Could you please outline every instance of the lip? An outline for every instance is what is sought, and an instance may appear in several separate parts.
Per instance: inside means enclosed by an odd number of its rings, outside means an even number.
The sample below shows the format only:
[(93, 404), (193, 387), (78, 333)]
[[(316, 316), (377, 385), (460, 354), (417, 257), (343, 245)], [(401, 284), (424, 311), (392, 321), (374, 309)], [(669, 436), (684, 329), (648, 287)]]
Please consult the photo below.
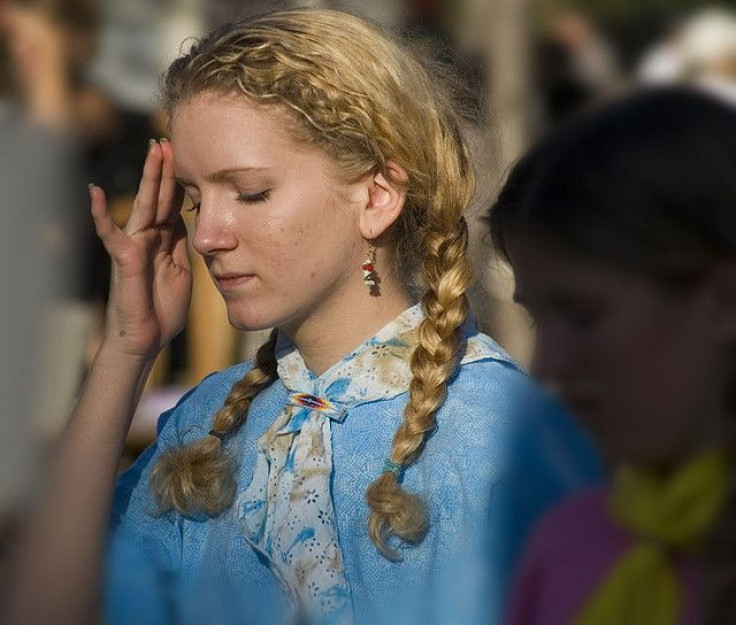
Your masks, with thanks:
[(225, 292), (234, 290), (246, 284), (254, 278), (253, 274), (224, 273), (220, 274), (213, 274), (212, 277), (219, 289), (221, 291)]

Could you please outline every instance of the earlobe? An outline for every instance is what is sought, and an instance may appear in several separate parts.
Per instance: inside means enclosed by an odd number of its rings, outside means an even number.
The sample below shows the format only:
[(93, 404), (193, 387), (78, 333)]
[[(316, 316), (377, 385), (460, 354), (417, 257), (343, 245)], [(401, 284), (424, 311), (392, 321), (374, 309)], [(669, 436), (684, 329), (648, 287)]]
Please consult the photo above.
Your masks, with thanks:
[(370, 185), (367, 201), (361, 212), (360, 219), (360, 229), (363, 236), (369, 240), (375, 239), (383, 234), (395, 223), (404, 207), (406, 193), (402, 183), (407, 180), (406, 171), (397, 163), (391, 161), (387, 164), (389, 175), (377, 171), (373, 173), (369, 181)]

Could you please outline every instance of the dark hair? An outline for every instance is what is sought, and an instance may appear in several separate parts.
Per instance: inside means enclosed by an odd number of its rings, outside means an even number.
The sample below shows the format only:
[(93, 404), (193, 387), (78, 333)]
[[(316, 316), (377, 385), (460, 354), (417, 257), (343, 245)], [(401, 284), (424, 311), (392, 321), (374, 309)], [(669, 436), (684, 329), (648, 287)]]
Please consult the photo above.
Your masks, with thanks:
[[(513, 168), (488, 218), (494, 243), (509, 261), (508, 243), (514, 236), (536, 234), (547, 236), (569, 251), (662, 280), (696, 277), (717, 258), (736, 257), (736, 109), (700, 92), (679, 88), (668, 88), (640, 92), (590, 114), (545, 139)], [(736, 519), (736, 488), (733, 478), (729, 498), (713, 530), (704, 554), (707, 580), (704, 586), (705, 620), (707, 624), (732, 623), (736, 605), (736, 541), (733, 536)]]
[(508, 258), (507, 240), (518, 232), (545, 233), (574, 251), (664, 277), (694, 270), (718, 256), (736, 255), (736, 110), (702, 93), (682, 88), (667, 88), (641, 92), (585, 116), (541, 142), (515, 166), (490, 213), (489, 222), (494, 243)]

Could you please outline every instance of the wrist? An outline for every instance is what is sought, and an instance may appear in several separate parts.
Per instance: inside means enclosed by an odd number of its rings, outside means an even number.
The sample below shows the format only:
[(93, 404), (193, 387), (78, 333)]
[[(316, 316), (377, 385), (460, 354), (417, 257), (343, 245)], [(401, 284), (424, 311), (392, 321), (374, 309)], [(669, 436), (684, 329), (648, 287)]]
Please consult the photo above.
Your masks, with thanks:
[(155, 361), (159, 350), (154, 349), (148, 350), (139, 350), (133, 349), (118, 338), (116, 337), (105, 336), (102, 341), (94, 359), (117, 363), (121, 367), (137, 369), (150, 369)]

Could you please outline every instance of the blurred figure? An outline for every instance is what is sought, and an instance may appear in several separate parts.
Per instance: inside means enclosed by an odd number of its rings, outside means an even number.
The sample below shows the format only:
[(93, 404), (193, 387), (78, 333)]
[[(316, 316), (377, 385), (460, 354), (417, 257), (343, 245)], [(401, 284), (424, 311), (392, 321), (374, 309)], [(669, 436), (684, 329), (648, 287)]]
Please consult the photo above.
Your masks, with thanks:
[(60, 403), (66, 404), (65, 410), (46, 420), (50, 432), (57, 432), (66, 419), (70, 399), (75, 392), (96, 349), (102, 329), (110, 278), (109, 258), (96, 236), (87, 216), (86, 184), (92, 181), (107, 188), (115, 219), (122, 223), (127, 218), (137, 186), (140, 161), (146, 151), (149, 138), (157, 133), (148, 114), (126, 110), (118, 106), (90, 76), (89, 69), (98, 49), (98, 36), (101, 16), (98, 0), (7, 0), (2, 11), (3, 30), (7, 43), (12, 102), (21, 115), (46, 128), (67, 142), (74, 151), (76, 175), (69, 180), (76, 194), (66, 228), (79, 257), (75, 292), (67, 294), (76, 302), (55, 314), (57, 326), (52, 333), (53, 337), (65, 336), (69, 339), (51, 348), (63, 353), (67, 363), (65, 377), (51, 371), (45, 376), (57, 378), (41, 411), (49, 414)]
[(623, 84), (615, 54), (612, 48), (590, 19), (581, 13), (565, 12), (555, 18), (538, 44), (536, 59), (536, 78), (541, 100), (541, 121), (543, 128), (551, 128), (569, 119), (580, 112), (618, 92)]
[(671, 89), (636, 95), (605, 109), (543, 142), (516, 166), (490, 215), (493, 236), (514, 267), (517, 298), (536, 322), (538, 340), (535, 367), (540, 378), (554, 385), (582, 422), (594, 433), (611, 470), (610, 485), (570, 498), (542, 521), (529, 548), (520, 574), (509, 620), (513, 625), (699, 623), (736, 623), (736, 544), (733, 534), (736, 494), (734, 488), (736, 404), (736, 113), (713, 98), (693, 91)]
[[(125, 220), (137, 187), (140, 161), (145, 154), (149, 138), (158, 133), (148, 115), (121, 108), (90, 78), (88, 70), (97, 50), (100, 15), (98, 0), (7, 0), (3, 21), (10, 51), (10, 59), (14, 98), (18, 106), (36, 121), (66, 134), (68, 140), (77, 145), (82, 170), (77, 181), (81, 200), (77, 207), (86, 206), (86, 182), (93, 181), (107, 188), (116, 217), (121, 223)], [(84, 250), (85, 264), (81, 295), (86, 300), (100, 303), (100, 309), (106, 300), (110, 276), (107, 256), (87, 220), (86, 211), (80, 211), (79, 238)]]
[(35, 121), (51, 128), (67, 130), (88, 127), (96, 118), (90, 118), (94, 104), (88, 99), (75, 97), (82, 78), (81, 68), (94, 51), (94, 38), (92, 34), (96, 25), (97, 17), (94, 0), (6, 0), (0, 7), (0, 22), (8, 51), (8, 66), (6, 70), (10, 77), (11, 91), (17, 103)]
[[(69, 364), (53, 346), (72, 339), (78, 311), (69, 301), (77, 291), (74, 277), (79, 271), (76, 236), (80, 221), (73, 182), (79, 177), (76, 148), (61, 121), (67, 117), (67, 103), (55, 77), (57, 64), (66, 47), (39, 23), (14, 4), (0, 4), (0, 41), (5, 44), (0, 82), (4, 88), (0, 97), (0, 184), (4, 225), (0, 234), (0, 341), (3, 353), (0, 362), (0, 394), (4, 402), (0, 426), (0, 591), (4, 586), (4, 571), (15, 528), (29, 499), (43, 450), (38, 424), (66, 413), (78, 380)], [(60, 397), (58, 390), (64, 390), (62, 403), (54, 404)]]
[(640, 63), (637, 73), (640, 81), (645, 84), (685, 83), (702, 88), (727, 101), (736, 104), (736, 14), (721, 8), (709, 8), (700, 11), (684, 22), (678, 25), (668, 37), (646, 54)]

